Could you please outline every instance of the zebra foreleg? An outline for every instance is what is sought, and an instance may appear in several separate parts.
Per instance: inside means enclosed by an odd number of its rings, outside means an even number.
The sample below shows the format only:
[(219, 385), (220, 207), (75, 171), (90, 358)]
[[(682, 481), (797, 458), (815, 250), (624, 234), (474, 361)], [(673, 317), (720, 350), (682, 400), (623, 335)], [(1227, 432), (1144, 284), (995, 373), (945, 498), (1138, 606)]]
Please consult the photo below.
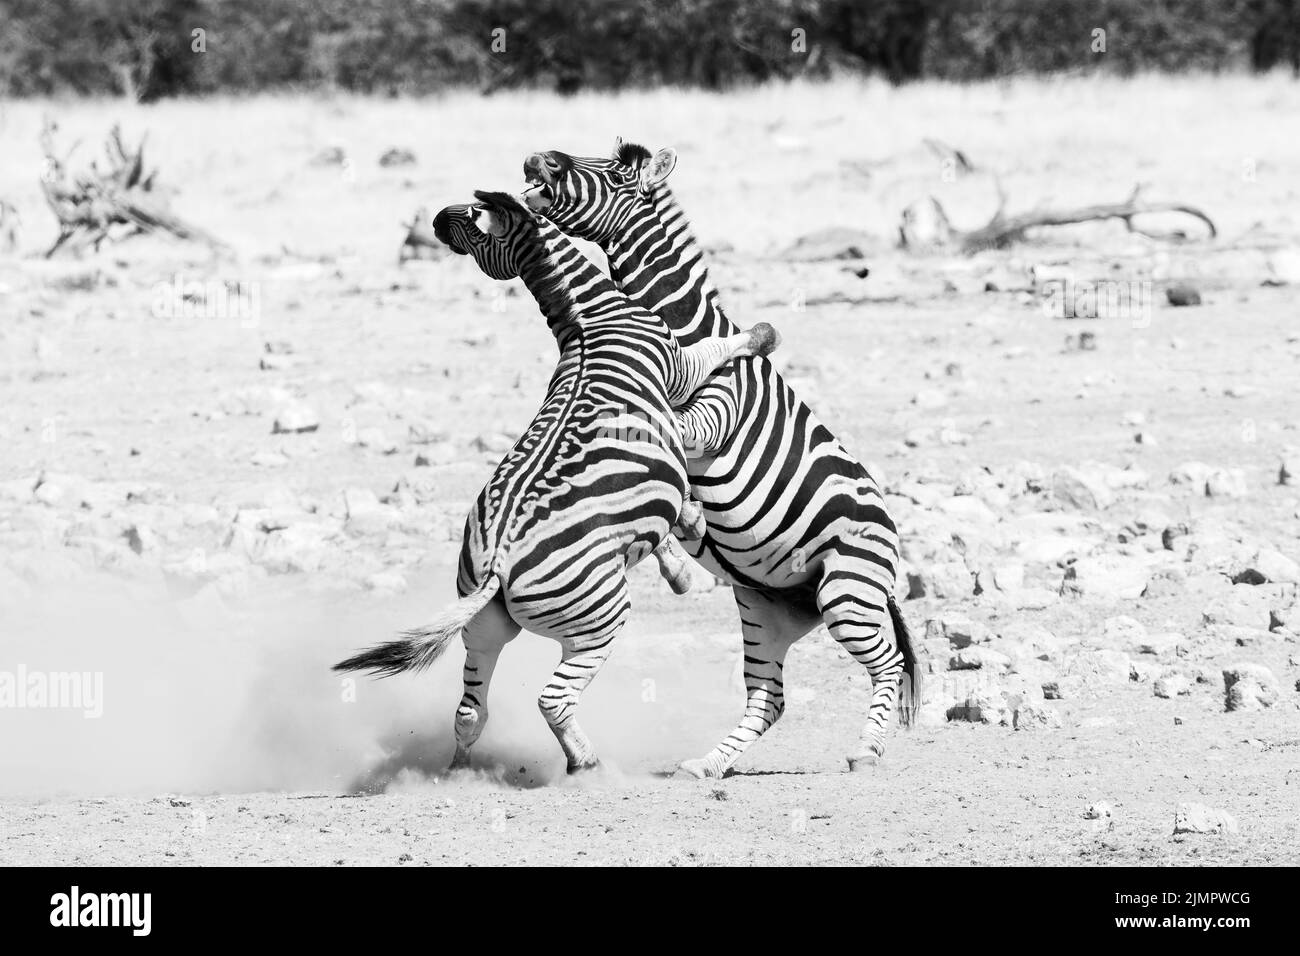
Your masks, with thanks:
[(455, 752), (448, 770), (468, 768), (470, 764), (470, 749), (482, 733), (488, 718), (488, 692), (491, 679), (501, 651), (520, 631), (520, 627), (507, 613), (502, 599), (499, 594), (478, 613), (463, 630), (462, 637), (466, 650), (466, 656), (463, 673), (464, 693), (455, 714)]
[(741, 358), (770, 355), (779, 345), (782, 337), (770, 323), (760, 322), (747, 331), (724, 337), (709, 337), (691, 345), (679, 348), (675, 353), (676, 366), (669, 375), (668, 394), (671, 404), (676, 406), (684, 402), (706, 382), (717, 368)]
[(721, 778), (750, 745), (774, 725), (784, 712), (783, 667), (789, 648), (817, 624), (816, 608), (802, 608), (763, 592), (736, 587), (734, 591), (742, 626), (746, 704), (744, 714), (736, 728), (705, 757), (685, 761), (679, 765), (679, 774), (697, 778)]
[(567, 761), (567, 772), (572, 775), (599, 766), (594, 748), (576, 721), (576, 710), (582, 693), (595, 677), (608, 658), (612, 648), (612, 642), (622, 624), (621, 618), (619, 624), (601, 639), (597, 646), (574, 650), (567, 639), (561, 641), (563, 650), (561, 663), (537, 700), (539, 708), (563, 750)]

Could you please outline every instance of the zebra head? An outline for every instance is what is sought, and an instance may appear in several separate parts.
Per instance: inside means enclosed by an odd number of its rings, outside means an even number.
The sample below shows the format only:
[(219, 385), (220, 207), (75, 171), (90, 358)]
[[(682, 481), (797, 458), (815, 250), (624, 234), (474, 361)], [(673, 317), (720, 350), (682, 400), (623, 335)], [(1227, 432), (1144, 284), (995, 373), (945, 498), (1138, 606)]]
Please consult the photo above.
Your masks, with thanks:
[(566, 233), (593, 242), (604, 243), (616, 236), (641, 205), (650, 205), (654, 187), (665, 180), (676, 164), (676, 152), (669, 147), (652, 154), (642, 146), (624, 142), (618, 138), (612, 159), (574, 157), (556, 150), (531, 155), (524, 161), (524, 176), (531, 186), (524, 194), (524, 200), (530, 209), (544, 215)]
[(554, 231), (515, 197), (506, 193), (475, 190), (476, 203), (449, 206), (441, 210), (434, 219), (434, 235), (458, 255), (472, 255), (481, 270), (489, 277), (500, 280), (508, 280), (519, 276), (529, 261), (538, 257), (543, 245), (542, 229), (547, 228), (554, 236)]

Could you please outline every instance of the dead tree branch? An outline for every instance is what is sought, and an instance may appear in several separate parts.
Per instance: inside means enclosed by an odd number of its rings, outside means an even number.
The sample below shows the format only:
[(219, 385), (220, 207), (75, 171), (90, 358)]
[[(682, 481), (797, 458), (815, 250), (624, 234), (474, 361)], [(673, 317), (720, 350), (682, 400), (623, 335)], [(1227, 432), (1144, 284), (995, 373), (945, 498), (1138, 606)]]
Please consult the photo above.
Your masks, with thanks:
[(106, 239), (122, 239), (141, 233), (162, 231), (183, 239), (205, 244), (215, 252), (229, 251), (229, 246), (205, 230), (172, 214), (165, 194), (155, 189), (157, 170), (146, 173), (143, 156), (144, 140), (133, 150), (124, 144), (119, 127), (113, 127), (105, 144), (106, 170), (92, 160), (88, 170), (70, 179), (67, 166), (72, 150), (60, 157), (54, 149), (55, 126), (48, 119), (39, 138), (46, 162), (40, 182), (48, 204), (59, 222), (60, 234), (46, 254), (48, 259), (60, 251), (76, 252), (88, 247), (96, 251)]
[[(929, 209), (923, 204), (915, 204), (905, 209), (899, 244), (910, 249), (923, 246), (956, 247), (967, 253), (1005, 246), (1025, 240), (1027, 230), (1038, 227), (1059, 226), (1112, 219), (1121, 219), (1130, 232), (1165, 241), (1185, 241), (1189, 235), (1181, 230), (1159, 232), (1143, 228), (1134, 222), (1136, 217), (1165, 213), (1185, 214), (1205, 223), (1209, 238), (1217, 237), (1217, 229), (1208, 215), (1197, 207), (1180, 202), (1152, 202), (1141, 199), (1142, 185), (1137, 186), (1125, 201), (1062, 209), (1038, 209), (1012, 216), (1005, 215), (1006, 194), (998, 180), (999, 205), (992, 218), (983, 226), (971, 231), (959, 230), (952, 226), (942, 206), (934, 199), (928, 199)], [(933, 222), (928, 236), (916, 226), (919, 221)]]

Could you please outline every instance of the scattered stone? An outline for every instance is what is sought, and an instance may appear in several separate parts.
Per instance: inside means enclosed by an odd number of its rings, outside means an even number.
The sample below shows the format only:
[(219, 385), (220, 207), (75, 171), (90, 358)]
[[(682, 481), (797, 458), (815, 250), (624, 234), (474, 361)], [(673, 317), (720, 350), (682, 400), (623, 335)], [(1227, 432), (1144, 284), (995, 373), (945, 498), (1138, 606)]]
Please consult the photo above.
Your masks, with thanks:
[(346, 151), (339, 145), (322, 148), (310, 161), (310, 165), (316, 167), (343, 166), (347, 161)]
[(1133, 660), (1130, 663), (1130, 681), (1136, 683), (1146, 683), (1152, 680), (1158, 671), (1158, 667), (1155, 663)]
[(416, 161), (416, 156), (413, 151), (404, 148), (392, 147), (385, 151), (379, 158), (379, 166), (387, 168), (414, 165)]
[(949, 658), (949, 669), (954, 670), (965, 670), (984, 669), (1000, 673), (1006, 672), (1010, 667), (1010, 658), (1006, 655), (986, 647), (971, 646), (962, 649)]
[(1150, 576), (1147, 565), (1135, 559), (1116, 554), (1105, 554), (1092, 557), (1080, 558), (1067, 568), (1060, 593), (1108, 600), (1125, 599), (1130, 600), (1139, 598), (1146, 589)]
[(1205, 494), (1210, 497), (1233, 498), (1243, 498), (1247, 496), (1248, 490), (1244, 471), (1240, 469), (1220, 469), (1211, 473), (1206, 482)]
[(1165, 675), (1155, 680), (1153, 687), (1153, 692), (1156, 697), (1168, 699), (1191, 694), (1192, 682), (1185, 676), (1179, 673)]
[(1015, 709), (1013, 717), (1013, 728), (1018, 731), (1048, 730), (1061, 728), (1062, 722), (1059, 713), (1053, 708), (1044, 705), (1032, 703), (1025, 703)]
[(1262, 548), (1256, 555), (1248, 571), (1252, 571), (1260, 579), (1247, 582), (1252, 584), (1269, 583), (1286, 583), (1293, 584), (1300, 583), (1300, 564), (1279, 552)]
[(1257, 664), (1240, 664), (1222, 671), (1225, 691), (1225, 706), (1227, 711), (1238, 711), (1259, 710), (1273, 706), (1281, 696), (1277, 679), (1268, 668)]
[(291, 402), (280, 409), (275, 416), (272, 430), (272, 434), (291, 434), (315, 432), (320, 426), (319, 416), (308, 406), (300, 402)]
[(953, 648), (960, 649), (976, 644), (988, 642), (993, 638), (993, 632), (987, 626), (959, 613), (949, 612), (926, 622), (926, 638), (937, 637), (948, 641)]
[(1226, 625), (1267, 631), (1271, 623), (1270, 595), (1259, 588), (1245, 584), (1234, 585), (1227, 595), (1213, 599), (1203, 608), (1202, 615), (1203, 622), (1208, 625)]
[(1210, 466), (1202, 462), (1192, 461), (1175, 468), (1170, 474), (1169, 479), (1173, 484), (1187, 484), (1199, 491), (1203, 491), (1210, 476), (1215, 470)]
[(478, 451), (487, 453), (500, 454), (510, 451), (514, 446), (516, 439), (507, 433), (485, 433), (476, 437), (472, 443), (474, 448)]
[(963, 560), (938, 562), (931, 566), (924, 578), (925, 591), (935, 597), (943, 599), (955, 599), (968, 598), (974, 594), (975, 577)]
[(1111, 819), (1113, 815), (1113, 809), (1110, 804), (1103, 802), (1098, 802), (1087, 806), (1084, 811), (1083, 815), (1085, 819), (1096, 820)]
[(379, 427), (368, 427), (360, 430), (357, 434), (357, 445), (364, 448), (386, 455), (396, 454), (400, 449), (400, 445), (396, 442), (389, 440)]
[(1300, 453), (1289, 451), (1282, 459), (1279, 467), (1278, 478), (1278, 483), (1282, 485), (1294, 485), (1300, 478)]
[(1202, 304), (1200, 292), (1190, 284), (1183, 281), (1170, 286), (1166, 290), (1167, 299), (1172, 306), (1177, 307), (1198, 306)]
[(1083, 696), (1086, 687), (1084, 678), (1076, 675), (1061, 677), (1042, 683), (1043, 698), (1049, 700), (1075, 700)]
[(1114, 502), (1114, 496), (1110, 487), (1096, 475), (1073, 468), (1065, 467), (1054, 472), (1051, 479), (1052, 496), (1055, 501), (1072, 508), (1087, 510), (1100, 510), (1108, 507)]
[(1014, 592), (1019, 591), (1024, 587), (1025, 569), (1024, 564), (1019, 562), (999, 565), (993, 568), (992, 575), (994, 586), (999, 590), (1005, 592)]
[(1229, 813), (1199, 803), (1185, 802), (1179, 804), (1175, 812), (1174, 834), (1190, 833), (1195, 834), (1224, 833), (1238, 833), (1238, 823)]
[(1181, 524), (1171, 525), (1164, 528), (1161, 535), (1162, 545), (1165, 550), (1175, 550), (1175, 545), (1179, 539), (1188, 535), (1190, 530), (1187, 525)]
[(1185, 641), (1184, 635), (1177, 632), (1160, 632), (1162, 633), (1149, 634), (1135, 643), (1134, 649), (1137, 653), (1165, 657), (1178, 655), (1182, 651)]
[(1107, 618), (1103, 623), (1103, 641), (1110, 646), (1122, 646), (1127, 648), (1136, 646), (1147, 638), (1147, 628), (1134, 618), (1127, 615), (1118, 615)]
[(1131, 668), (1128, 656), (1122, 652), (1114, 650), (1099, 650), (1075, 649), (1062, 660), (1061, 677), (1076, 677), (1081, 679), (1085, 689), (1089, 690), (1127, 685), (1130, 680)]

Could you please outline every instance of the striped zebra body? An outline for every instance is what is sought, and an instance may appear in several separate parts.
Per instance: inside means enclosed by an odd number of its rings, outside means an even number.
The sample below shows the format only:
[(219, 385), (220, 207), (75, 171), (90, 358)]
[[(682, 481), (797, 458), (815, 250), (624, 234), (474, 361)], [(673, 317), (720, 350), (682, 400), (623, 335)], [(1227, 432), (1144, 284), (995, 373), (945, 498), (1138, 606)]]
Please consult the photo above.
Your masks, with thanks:
[(606, 660), (631, 608), (627, 570), (660, 547), (677, 519), (687, 487), (684, 457), (669, 394), (694, 391), (714, 369), (704, 359), (728, 360), (737, 348), (749, 355), (750, 334), (737, 334), (730, 348), (695, 349), (688, 360), (662, 319), (632, 303), (550, 223), (504, 194), (476, 193), (480, 204), (444, 208), (435, 221), (435, 234), (456, 253), (472, 255), (483, 272), (497, 279), (522, 278), (536, 298), (558, 343), (561, 355), (540, 410), (481, 491), (466, 521), (456, 583), (461, 600), (432, 623), (340, 663), (336, 670), (369, 670), (385, 675), (429, 666), (459, 633), (466, 646), (463, 696), (456, 715), (456, 766), (468, 766), (470, 749), (486, 723), (488, 686), (500, 651), (523, 628), (560, 641), (563, 659), (539, 698), (539, 707), (561, 744), (571, 773), (597, 764), (594, 751), (573, 717), (580, 695)]
[[(871, 766), (884, 752), (884, 735), (902, 690), (901, 720), (908, 725), (919, 707), (919, 672), (915, 652), (894, 596), (900, 541), (878, 485), (764, 358), (753, 358), (718, 370), (680, 413), (692, 494), (703, 506), (709, 532), (700, 540), (683, 542), (695, 558), (733, 585), (742, 627), (748, 705), (739, 726), (704, 758), (683, 763), (683, 770), (697, 776), (720, 776), (783, 712), (782, 670), (788, 647), (822, 621), (846, 650), (868, 668), (874, 685), (870, 713), (849, 763), (852, 768)], [(663, 180), (676, 161), (670, 150), (656, 154), (620, 142), (612, 160), (577, 158), (555, 151), (532, 155), (524, 163), (528, 203), (568, 233), (600, 244), (607, 254), (613, 280), (631, 299), (661, 316), (685, 346), (735, 329), (725, 314), (689, 225)]]

